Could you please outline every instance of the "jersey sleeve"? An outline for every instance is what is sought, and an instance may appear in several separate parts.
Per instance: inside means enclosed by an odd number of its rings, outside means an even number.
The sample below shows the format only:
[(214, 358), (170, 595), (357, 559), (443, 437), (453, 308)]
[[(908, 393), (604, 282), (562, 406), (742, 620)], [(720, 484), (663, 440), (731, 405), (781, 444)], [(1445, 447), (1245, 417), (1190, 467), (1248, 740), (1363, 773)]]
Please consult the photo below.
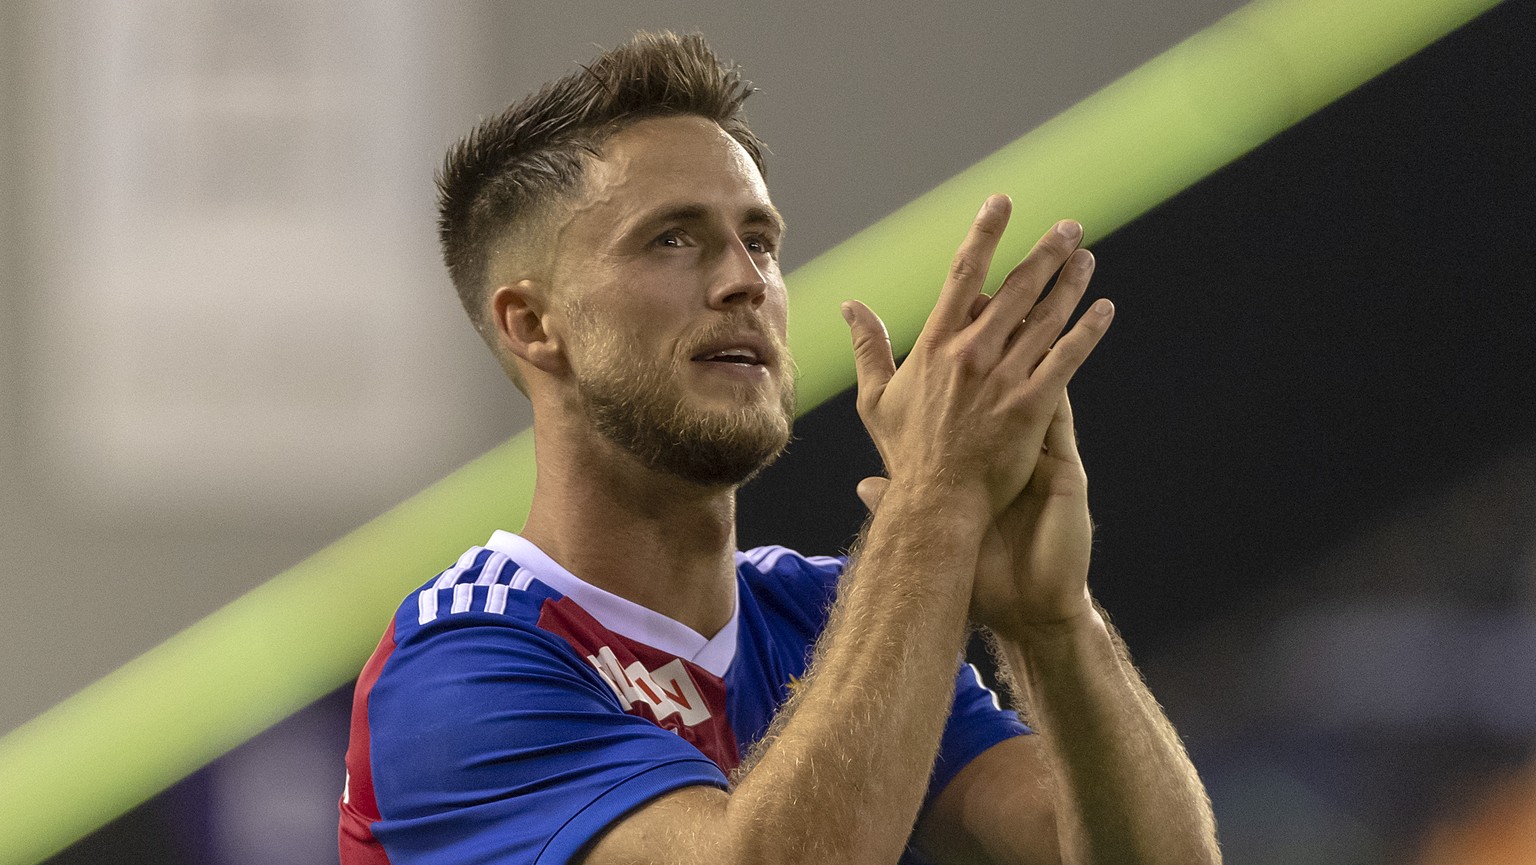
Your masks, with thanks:
[(433, 625), (397, 647), (368, 698), (373, 782), (381, 820), (372, 827), (393, 865), (565, 863), (617, 819), (663, 793), (690, 785), (727, 786), (723, 773), (690, 743), (646, 720), (624, 713), (609, 687), (555, 636), (492, 616), (467, 613)]
[(985, 686), (976, 667), (963, 662), (957, 675), (954, 703), (943, 734), (925, 802), (925, 808), (967, 764), (989, 748), (1007, 739), (1032, 732), (1020, 719), (1016, 712), (1002, 708), (997, 694)]
[[(1002, 708), (998, 696), (984, 685), (974, 665), (961, 663), (956, 677), (954, 703), (943, 734), (925, 802), (925, 808), (967, 764), (989, 748), (1009, 738), (1031, 732), (1014, 711)], [(783, 547), (765, 547), (748, 551), (744, 556), (762, 571), (778, 578), (770, 584), (781, 596), (779, 605), (788, 607), (800, 626), (817, 636), (824, 629), (828, 611), (837, 590), (837, 584), (847, 566), (847, 557), (805, 557)]]

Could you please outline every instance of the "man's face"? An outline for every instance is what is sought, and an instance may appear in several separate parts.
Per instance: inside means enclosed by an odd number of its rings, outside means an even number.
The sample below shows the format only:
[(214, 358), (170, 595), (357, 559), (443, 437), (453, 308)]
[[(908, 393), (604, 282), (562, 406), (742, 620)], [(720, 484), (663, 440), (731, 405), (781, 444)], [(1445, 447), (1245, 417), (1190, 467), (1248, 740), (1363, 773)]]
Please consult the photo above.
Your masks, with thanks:
[(581, 406), (596, 429), (650, 467), (705, 486), (739, 484), (777, 457), (788, 441), (793, 410), (793, 373), (786, 347), (786, 295), (777, 260), (783, 225), (747, 152), (713, 122), (695, 116), (641, 120), (608, 140), (570, 219), (557, 233), (554, 281), (556, 302), (566, 315), (570, 361)]

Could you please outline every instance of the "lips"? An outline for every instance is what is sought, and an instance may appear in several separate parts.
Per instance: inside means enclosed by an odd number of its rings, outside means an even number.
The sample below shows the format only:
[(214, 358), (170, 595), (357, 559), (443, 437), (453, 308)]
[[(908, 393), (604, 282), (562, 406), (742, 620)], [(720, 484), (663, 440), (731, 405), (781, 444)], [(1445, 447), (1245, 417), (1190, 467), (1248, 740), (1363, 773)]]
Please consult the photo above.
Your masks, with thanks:
[(692, 361), (733, 364), (747, 366), (771, 365), (776, 359), (772, 348), (768, 341), (754, 334), (746, 334), (713, 340), (700, 351), (692, 356)]
[(744, 348), (730, 348), (693, 358), (700, 361), (737, 363), (751, 365), (757, 365), (761, 363), (755, 351)]

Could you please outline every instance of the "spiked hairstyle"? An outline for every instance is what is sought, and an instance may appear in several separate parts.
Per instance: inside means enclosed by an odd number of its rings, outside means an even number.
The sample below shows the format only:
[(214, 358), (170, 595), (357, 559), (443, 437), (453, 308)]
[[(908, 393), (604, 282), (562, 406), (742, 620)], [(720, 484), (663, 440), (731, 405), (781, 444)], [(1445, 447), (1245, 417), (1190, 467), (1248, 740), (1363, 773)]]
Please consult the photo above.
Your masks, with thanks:
[[(517, 233), (543, 215), (551, 204), (579, 192), (587, 159), (600, 158), (603, 142), (629, 124), (650, 117), (694, 114), (714, 121), (745, 148), (760, 171), (764, 171), (763, 144), (750, 130), (741, 111), (744, 100), (755, 90), (736, 67), (720, 61), (699, 34), (641, 33), (482, 122), (449, 151), (437, 179), (439, 198), (439, 237), (452, 281), (474, 326), (495, 350), (496, 333), (485, 315), (493, 249), (510, 238), (528, 243), (529, 237)], [(506, 369), (518, 381), (510, 362)]]

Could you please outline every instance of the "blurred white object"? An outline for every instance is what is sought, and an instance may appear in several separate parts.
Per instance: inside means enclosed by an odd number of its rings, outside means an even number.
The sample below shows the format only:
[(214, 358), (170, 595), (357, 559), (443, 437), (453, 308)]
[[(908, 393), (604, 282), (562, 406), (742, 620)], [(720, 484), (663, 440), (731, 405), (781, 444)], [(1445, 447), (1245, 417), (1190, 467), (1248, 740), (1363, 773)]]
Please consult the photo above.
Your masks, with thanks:
[(444, 419), (465, 397), (441, 358), (441, 333), (422, 319), (459, 315), (436, 255), (431, 174), (444, 146), (433, 95), (453, 89), (443, 61), (472, 20), (401, 2), (355, 6), (306, 2), (210, 3), (178, 0), (125, 4), (98, 1), (46, 5), (35, 67), (49, 86), (32, 132), (40, 247), (36, 250), (44, 411), (38, 425), (52, 471), (81, 501), (107, 510), (277, 512), (366, 498), (381, 481), (466, 434)]

